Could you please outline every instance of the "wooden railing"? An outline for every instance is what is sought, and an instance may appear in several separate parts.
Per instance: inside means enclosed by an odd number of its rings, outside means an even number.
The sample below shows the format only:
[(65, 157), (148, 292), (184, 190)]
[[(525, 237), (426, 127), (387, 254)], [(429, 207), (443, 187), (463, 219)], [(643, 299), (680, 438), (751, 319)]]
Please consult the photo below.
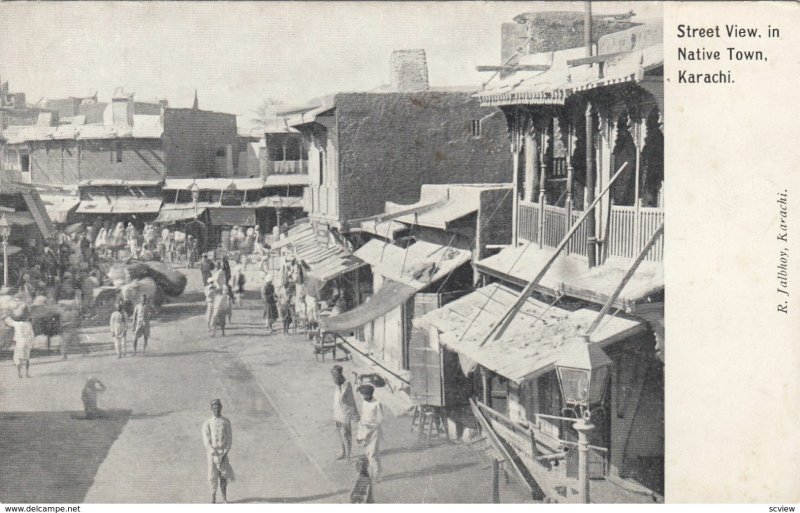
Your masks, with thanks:
[(567, 172), (566, 157), (557, 157), (552, 159), (552, 171), (547, 178), (567, 178)]
[[(608, 237), (608, 255), (634, 259), (664, 219), (664, 213), (662, 209), (642, 207), (638, 209), (638, 223), (637, 221), (637, 208), (626, 206), (611, 206)], [(578, 210), (571, 210), (571, 223), (567, 225), (565, 208), (545, 204), (541, 209), (539, 204), (521, 200), (519, 204), (518, 223), (518, 237), (521, 242), (539, 243), (539, 220), (540, 212), (544, 213), (541, 245), (552, 248), (556, 247), (572, 225), (578, 220), (582, 213)], [(587, 229), (584, 221), (570, 240), (566, 248), (567, 253), (587, 256)], [(663, 261), (663, 237), (654, 246), (646, 257), (647, 261)]]
[[(608, 255), (629, 258), (635, 258), (664, 220), (664, 213), (663, 209), (639, 207), (637, 217), (637, 208), (632, 206), (611, 206), (608, 249)], [(647, 261), (663, 261), (663, 237), (661, 237), (646, 256)]]
[(308, 160), (296, 160), (276, 161), (266, 160), (266, 168), (267, 174), (308, 174)]

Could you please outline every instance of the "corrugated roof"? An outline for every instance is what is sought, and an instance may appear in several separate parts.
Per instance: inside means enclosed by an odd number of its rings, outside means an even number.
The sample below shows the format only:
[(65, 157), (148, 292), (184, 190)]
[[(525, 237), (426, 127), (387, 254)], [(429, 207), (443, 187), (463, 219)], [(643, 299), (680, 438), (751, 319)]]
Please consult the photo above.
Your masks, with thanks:
[(179, 221), (186, 221), (196, 219), (204, 214), (207, 208), (199, 208), (195, 209), (194, 207), (176, 208), (164, 206), (160, 211), (158, 216), (154, 222), (167, 224)]
[(461, 266), (471, 260), (471, 251), (452, 248), (422, 241), (418, 241), (404, 249), (389, 243), (374, 239), (354, 253), (359, 258), (371, 264), (373, 272), (392, 280), (412, 287), (419, 291)]
[[(511, 380), (518, 383), (552, 369), (562, 352), (578, 342), (575, 337), (583, 334), (597, 316), (597, 312), (585, 309), (571, 312), (529, 298), (515, 317), (502, 337), (496, 340), (484, 341), (492, 329), (518, 298), (518, 292), (494, 282), (413, 321), (416, 326), (432, 326), (441, 332), (439, 339), (441, 343), (450, 349)], [(602, 347), (645, 330), (645, 323), (616, 317), (606, 317), (590, 337), (590, 342), (598, 344)]]

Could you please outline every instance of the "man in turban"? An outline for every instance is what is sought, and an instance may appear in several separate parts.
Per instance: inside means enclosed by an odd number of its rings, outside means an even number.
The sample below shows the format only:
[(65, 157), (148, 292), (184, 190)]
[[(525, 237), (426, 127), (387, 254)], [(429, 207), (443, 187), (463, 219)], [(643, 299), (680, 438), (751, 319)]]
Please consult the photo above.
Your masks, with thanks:
[(234, 473), (227, 457), (232, 445), (232, 430), (230, 421), (221, 415), (222, 405), (220, 399), (214, 399), (211, 403), (212, 416), (203, 423), (202, 428), (203, 442), (207, 450), (208, 464), (208, 476), (212, 493), (211, 503), (216, 503), (216, 494), (218, 487), (221, 492), (223, 503), (227, 503), (227, 483), (234, 479)]

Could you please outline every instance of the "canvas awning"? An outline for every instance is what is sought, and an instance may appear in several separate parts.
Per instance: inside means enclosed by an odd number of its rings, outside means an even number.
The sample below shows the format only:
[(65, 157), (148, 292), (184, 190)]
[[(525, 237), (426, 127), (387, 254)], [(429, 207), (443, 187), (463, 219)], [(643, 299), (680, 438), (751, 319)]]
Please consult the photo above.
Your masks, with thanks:
[(256, 222), (255, 209), (251, 208), (235, 207), (209, 207), (210, 219), (211, 224), (218, 226), (255, 226)]
[(7, 212), (0, 210), (0, 215), (5, 216), (6, 220), (12, 225), (21, 226), (28, 226), (36, 223), (36, 222), (33, 216), (30, 212)]
[(152, 198), (127, 196), (123, 197), (95, 198), (87, 200), (81, 200), (76, 212), (82, 214), (153, 214), (158, 213), (162, 202), (161, 198)]
[[(518, 383), (553, 369), (555, 363), (562, 353), (576, 343), (576, 337), (583, 334), (599, 313), (584, 308), (572, 312), (529, 298), (500, 339), (484, 341), (492, 329), (518, 298), (519, 293), (499, 283), (494, 283), (481, 288), (415, 320), (415, 325), (435, 327), (441, 334), (439, 338), (441, 344), (469, 360)], [(603, 347), (646, 330), (646, 326), (643, 322), (616, 317), (606, 316), (590, 337), (590, 342)]]
[[(619, 284), (631, 265), (631, 260), (620, 258), (609, 258), (606, 262), (580, 275), (566, 279), (562, 284), (562, 291), (571, 296), (601, 304), (607, 302)], [(664, 290), (664, 275), (662, 262), (654, 262), (644, 261), (638, 267), (615, 301), (611, 306), (623, 309), (628, 312), (635, 312), (638, 304), (644, 302), (648, 297), (658, 294)]]
[(336, 277), (348, 273), (367, 264), (345, 248), (332, 240), (317, 236), (311, 223), (305, 223), (291, 230), (286, 238), (279, 240), (270, 247), (274, 250), (290, 246), (299, 260), (305, 262), (309, 269), (309, 276), (323, 283)]
[(81, 201), (78, 195), (39, 194), (48, 215), (53, 222), (62, 224), (67, 222), (67, 217), (71, 211), (75, 210)]
[(206, 208), (196, 208), (191, 207), (189, 208), (178, 208), (162, 209), (154, 222), (157, 223), (169, 224), (179, 222), (191, 221), (200, 217), (205, 213)]
[(254, 205), (255, 208), (303, 208), (303, 197), (281, 196), (269, 196), (261, 199), (256, 203)]
[(186, 178), (165, 179), (163, 189), (168, 190), (191, 190), (195, 185), (197, 189), (203, 191), (209, 190), (216, 191), (228, 189), (239, 190), (256, 190), (261, 189), (264, 185), (264, 178), (202, 178), (198, 179)]
[(309, 176), (306, 174), (273, 174), (266, 177), (264, 184), (264, 186), (274, 187), (283, 186), (290, 186), (294, 185), (299, 186), (305, 186), (309, 184)]
[[(523, 286), (532, 281), (547, 262), (553, 252), (552, 248), (539, 248), (538, 244), (531, 243), (523, 245), (505, 248), (495, 255), (482, 259), (475, 264), (480, 272)], [(572, 276), (579, 275), (588, 271), (588, 264), (585, 258), (561, 253), (538, 284), (537, 291), (555, 296), (561, 292), (562, 282)]]
[(397, 218), (397, 221), (405, 223), (447, 230), (450, 224), (469, 215), (477, 212), (479, 208), (479, 204), (476, 196), (475, 201), (469, 201), (474, 198), (459, 197), (448, 200), (441, 205), (426, 211), (416, 214), (408, 214)]
[(422, 241), (418, 241), (405, 249), (373, 238), (364, 246), (355, 252), (355, 256), (369, 263), (372, 267), (373, 272), (392, 280), (405, 284), (416, 289), (421, 290), (445, 276), (460, 266), (470, 261), (471, 257), (471, 251), (452, 248)]
[(345, 333), (364, 325), (373, 320), (385, 315), (397, 307), (403, 304), (415, 294), (416, 290), (406, 285), (387, 280), (377, 292), (366, 302), (349, 311), (333, 317), (320, 319), (320, 326), (322, 331), (331, 332)]

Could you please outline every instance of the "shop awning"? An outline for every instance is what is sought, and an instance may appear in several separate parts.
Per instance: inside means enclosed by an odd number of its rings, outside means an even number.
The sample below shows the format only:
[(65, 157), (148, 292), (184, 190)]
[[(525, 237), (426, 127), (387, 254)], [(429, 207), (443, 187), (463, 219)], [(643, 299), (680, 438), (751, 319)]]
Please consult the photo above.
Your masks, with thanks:
[[(562, 285), (562, 290), (568, 295), (603, 305), (611, 296), (632, 264), (631, 259), (615, 258), (610, 258), (603, 264), (575, 277), (566, 279)], [(657, 294), (663, 291), (665, 286), (662, 262), (650, 262), (646, 261), (641, 263), (612, 306), (623, 309), (629, 312), (635, 312), (637, 303), (641, 303), (649, 297)]]
[(368, 301), (349, 311), (336, 316), (319, 320), (322, 331), (345, 333), (364, 325), (373, 320), (385, 315), (397, 307), (403, 304), (415, 294), (416, 290), (406, 285), (387, 280), (383, 285)]
[(369, 263), (372, 267), (373, 272), (395, 281), (405, 284), (416, 289), (421, 290), (453, 271), (460, 266), (470, 261), (471, 257), (471, 251), (452, 248), (422, 241), (418, 241), (404, 249), (389, 243), (374, 239), (355, 252), (355, 256)]
[(407, 230), (409, 230), (409, 227), (398, 221), (391, 220), (376, 223), (375, 221), (363, 221), (361, 224), (361, 231), (376, 235), (385, 239), (394, 240), (396, 235), (400, 232)]
[(367, 264), (339, 244), (329, 239), (325, 239), (315, 234), (312, 223), (305, 223), (290, 230), (287, 237), (276, 242), (270, 247), (274, 250), (290, 246), (295, 255), (309, 267), (309, 276), (323, 283), (336, 277), (357, 269)]
[[(501, 338), (484, 342), (485, 338), (518, 297), (518, 292), (495, 282), (414, 320), (416, 326), (433, 326), (441, 332), (440, 343), (470, 360), (517, 383), (551, 370), (563, 351), (575, 343), (575, 337), (584, 333), (599, 313), (584, 308), (572, 312), (529, 298)], [(590, 341), (603, 347), (646, 330), (646, 323), (607, 315), (590, 337)]]
[(256, 203), (253, 207), (260, 208), (303, 208), (303, 197), (268, 196), (263, 198)]
[[(523, 286), (532, 281), (547, 262), (553, 251), (552, 247), (540, 249), (536, 243), (530, 243), (521, 246), (505, 248), (495, 255), (483, 259), (477, 262), (476, 267), (481, 272)], [(563, 281), (570, 277), (580, 275), (588, 271), (588, 264), (585, 258), (579, 256), (567, 255), (561, 253), (557, 258), (537, 286), (538, 291), (554, 296), (560, 294)]]
[(264, 186), (274, 187), (283, 186), (290, 186), (294, 185), (299, 186), (305, 186), (309, 184), (309, 176), (306, 174), (274, 174), (266, 177), (264, 184)]
[(30, 212), (7, 212), (0, 209), (0, 215), (5, 216), (6, 220), (12, 225), (21, 226), (28, 226), (36, 223), (36, 222), (33, 216)]
[(436, 228), (443, 230), (447, 230), (450, 224), (469, 215), (478, 212), (479, 206), (478, 197), (459, 197), (448, 200), (438, 207), (416, 214), (408, 214), (397, 218), (397, 220), (404, 223)]
[(97, 198), (86, 200), (81, 200), (76, 212), (82, 214), (153, 214), (158, 213), (162, 202), (161, 198), (131, 197), (119, 197)]
[(214, 207), (208, 209), (210, 213), (210, 221), (212, 225), (221, 226), (255, 226), (256, 222), (255, 209), (251, 208), (233, 207)]
[(67, 217), (71, 211), (77, 208), (80, 202), (80, 198), (76, 195), (41, 194), (39, 194), (48, 215), (53, 222), (62, 224), (67, 222)]
[(191, 221), (200, 217), (205, 213), (206, 208), (200, 208), (196, 209), (192, 207), (190, 208), (178, 208), (162, 209), (154, 222), (157, 223), (169, 224), (179, 222)]
[(194, 187), (202, 191), (209, 190), (216, 191), (228, 189), (239, 190), (256, 190), (261, 189), (264, 185), (264, 178), (202, 178), (198, 179), (186, 178), (174, 178), (165, 180), (163, 189), (168, 190), (190, 190)]

